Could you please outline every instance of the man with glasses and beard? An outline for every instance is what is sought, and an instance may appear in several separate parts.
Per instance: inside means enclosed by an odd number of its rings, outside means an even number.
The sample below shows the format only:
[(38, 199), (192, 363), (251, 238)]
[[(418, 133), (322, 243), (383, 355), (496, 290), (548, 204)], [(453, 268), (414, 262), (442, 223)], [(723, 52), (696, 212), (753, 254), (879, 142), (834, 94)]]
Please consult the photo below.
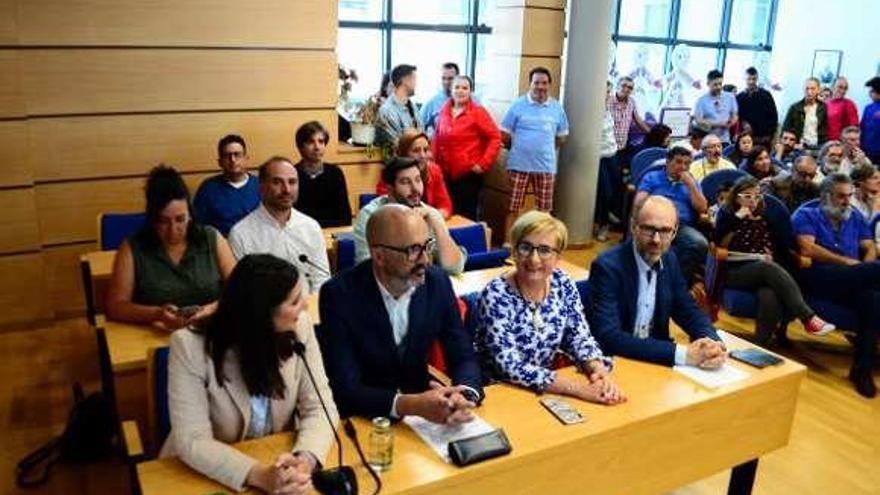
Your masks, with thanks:
[(355, 262), (359, 263), (370, 258), (372, 251), (368, 238), (368, 222), (372, 215), (382, 206), (390, 204), (400, 204), (412, 208), (426, 223), (430, 233), (435, 242), (429, 255), (443, 270), (450, 274), (457, 274), (463, 271), (467, 256), (466, 251), (455, 243), (450, 234), (442, 214), (437, 210), (423, 202), (424, 183), (418, 160), (408, 157), (396, 157), (387, 161), (382, 171), (382, 179), (389, 193), (376, 198), (362, 208), (356, 218), (353, 231), (355, 242)]
[[(416, 210), (400, 204), (390, 204), (379, 207), (371, 216), (367, 226), (367, 238), (372, 258), (336, 276), (322, 288), (320, 296), (321, 330), (317, 333), (334, 397), (342, 416), (356, 415), (371, 418), (379, 416), (398, 418), (408, 415), (416, 415), (436, 423), (454, 424), (469, 421), (474, 417), (472, 411), (482, 399), (481, 375), (471, 338), (464, 329), (450, 279), (443, 271), (431, 266), (430, 255), (434, 243), (427, 224)], [(445, 386), (432, 380), (427, 367), (428, 350), (435, 339), (440, 342), (453, 385)]]
[[(819, 188), (818, 184), (821, 180), (821, 173), (815, 159), (809, 155), (803, 155), (796, 159), (790, 173), (780, 174), (767, 182), (765, 192), (773, 195), (778, 198), (785, 204), (789, 211), (793, 212), (804, 203), (819, 196)], [(816, 177), (820, 177), (817, 182)]]
[(804, 278), (808, 291), (815, 295), (849, 308), (858, 315), (859, 321), (855, 343), (855, 353), (849, 377), (860, 395), (870, 398), (876, 396), (876, 387), (872, 375), (878, 327), (880, 323), (880, 264), (876, 260), (876, 247), (867, 222), (861, 213), (851, 207), (850, 202), (853, 195), (853, 186), (851, 178), (845, 174), (835, 173), (825, 178), (820, 188), (820, 206), (804, 205), (795, 212), (792, 219), (800, 255), (812, 258), (812, 264), (805, 272)]
[[(591, 330), (605, 353), (666, 365), (690, 365), (708, 369), (718, 369), (726, 360), (726, 350), (706, 314), (700, 310), (687, 290), (685, 280), (675, 254), (669, 250), (678, 227), (678, 212), (675, 204), (667, 197), (652, 195), (637, 203), (632, 218), (632, 239), (606, 251), (593, 262), (590, 270), (591, 300), (586, 310)], [(669, 328), (670, 318), (690, 336), (692, 342), (687, 345), (676, 344), (670, 339)]]

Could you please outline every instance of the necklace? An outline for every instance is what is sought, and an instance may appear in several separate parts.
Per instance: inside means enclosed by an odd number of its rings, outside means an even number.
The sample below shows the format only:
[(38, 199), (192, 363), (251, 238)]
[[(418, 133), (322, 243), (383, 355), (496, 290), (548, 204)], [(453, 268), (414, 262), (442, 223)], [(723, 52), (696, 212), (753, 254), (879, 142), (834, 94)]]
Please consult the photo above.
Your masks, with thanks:
[(536, 330), (541, 330), (544, 326), (544, 322), (541, 316), (540, 311), (541, 302), (547, 297), (547, 289), (545, 284), (543, 294), (538, 301), (530, 301), (526, 296), (524, 292), (521, 288), (515, 274), (513, 276), (514, 283), (517, 290), (527, 305), (532, 314), (530, 319), (533, 326)]

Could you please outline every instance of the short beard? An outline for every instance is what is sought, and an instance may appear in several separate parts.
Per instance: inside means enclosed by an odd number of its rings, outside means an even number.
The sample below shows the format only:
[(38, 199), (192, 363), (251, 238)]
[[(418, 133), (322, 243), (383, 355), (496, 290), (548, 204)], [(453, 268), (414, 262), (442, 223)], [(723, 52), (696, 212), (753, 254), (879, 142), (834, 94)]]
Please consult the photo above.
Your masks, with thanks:
[(834, 220), (839, 221), (847, 221), (851, 214), (852, 210), (850, 206), (840, 207), (832, 206), (824, 204), (821, 207), (822, 211), (829, 217)]

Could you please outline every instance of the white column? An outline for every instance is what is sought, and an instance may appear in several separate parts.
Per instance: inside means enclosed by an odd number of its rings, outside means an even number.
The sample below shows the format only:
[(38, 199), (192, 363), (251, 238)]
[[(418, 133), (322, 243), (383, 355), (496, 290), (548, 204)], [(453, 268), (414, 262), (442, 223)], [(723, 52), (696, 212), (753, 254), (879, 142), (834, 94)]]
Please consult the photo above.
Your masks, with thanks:
[(605, 94), (612, 0), (571, 0), (569, 12), (568, 44), (565, 65), (564, 107), (570, 124), (570, 134), (561, 151), (556, 192), (556, 215), (568, 226), (570, 241), (574, 244), (582, 244), (592, 239), (592, 232), (600, 155), (600, 141), (605, 108)]

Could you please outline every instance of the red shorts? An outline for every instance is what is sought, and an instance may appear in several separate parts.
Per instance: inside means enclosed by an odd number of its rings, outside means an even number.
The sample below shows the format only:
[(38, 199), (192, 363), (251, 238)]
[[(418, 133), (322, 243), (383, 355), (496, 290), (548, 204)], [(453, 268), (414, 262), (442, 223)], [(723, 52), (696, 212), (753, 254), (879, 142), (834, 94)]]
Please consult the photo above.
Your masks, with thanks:
[(555, 174), (550, 173), (524, 172), (508, 170), (508, 178), (511, 189), (511, 194), (509, 212), (513, 213), (517, 213), (522, 209), (528, 184), (531, 182), (536, 201), (536, 209), (546, 212), (552, 211)]

